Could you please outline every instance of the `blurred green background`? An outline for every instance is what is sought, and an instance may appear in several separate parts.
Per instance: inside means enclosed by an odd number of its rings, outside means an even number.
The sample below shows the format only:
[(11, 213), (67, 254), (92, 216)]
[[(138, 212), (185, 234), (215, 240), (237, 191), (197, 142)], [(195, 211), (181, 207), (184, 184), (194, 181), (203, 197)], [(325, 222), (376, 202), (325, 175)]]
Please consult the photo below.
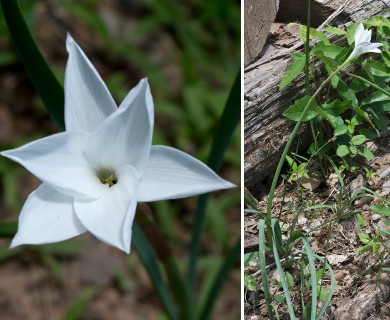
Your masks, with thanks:
[[(118, 104), (132, 87), (143, 77), (148, 77), (155, 103), (155, 126), (153, 143), (173, 146), (190, 154), (205, 162), (210, 150), (212, 139), (231, 86), (240, 66), (240, 1), (216, 0), (194, 0), (190, 1), (158, 0), (94, 0), (86, 1), (52, 0), (41, 1), (23, 0), (19, 4), (33, 36), (58, 78), (62, 83), (67, 56), (65, 45), (66, 33), (69, 32), (83, 49), (105, 81)], [(72, 241), (37, 247), (24, 247), (8, 251), (9, 240), (0, 240), (0, 307), (3, 319), (134, 319), (164, 319), (159, 303), (135, 252), (128, 257), (88, 236), (81, 236)], [(3, 18), (0, 13), (0, 150), (13, 148), (26, 142), (58, 131), (48, 115), (26, 74), (13, 47)], [(205, 229), (203, 234), (198, 286), (201, 300), (226, 252), (240, 236), (240, 187), (232, 190), (215, 193), (209, 201)], [(171, 240), (184, 272), (187, 261), (193, 220), (198, 199), (191, 198), (181, 200), (158, 202), (152, 204), (158, 223), (166, 237)], [(39, 181), (19, 166), (0, 157), (0, 221), (15, 221), (27, 196), (39, 185)], [(240, 314), (240, 269), (237, 265), (230, 275), (213, 315), (213, 319), (238, 319)], [(224, 178), (240, 186), (240, 131), (237, 127), (220, 173)]]

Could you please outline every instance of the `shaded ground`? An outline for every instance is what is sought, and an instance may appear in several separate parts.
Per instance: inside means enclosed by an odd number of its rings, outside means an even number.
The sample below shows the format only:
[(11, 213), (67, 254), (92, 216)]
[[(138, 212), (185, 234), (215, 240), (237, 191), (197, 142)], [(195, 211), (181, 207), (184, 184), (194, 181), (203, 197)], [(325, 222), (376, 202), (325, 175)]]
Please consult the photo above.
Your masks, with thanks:
[[(328, 262), (333, 268), (336, 278), (336, 286), (332, 302), (332, 307), (327, 314), (333, 314), (338, 309), (345, 308), (347, 304), (351, 304), (349, 313), (339, 313), (337, 319), (346, 319), (351, 316), (351, 310), (359, 310), (357, 306), (363, 303), (367, 303), (370, 294), (377, 289), (375, 284), (385, 286), (374, 295), (372, 304), (376, 306), (375, 311), (360, 319), (390, 319), (390, 294), (384, 293), (390, 289), (385, 272), (382, 278), (379, 272), (381, 267), (387, 267), (388, 255), (388, 236), (382, 236), (378, 254), (373, 254), (371, 250), (358, 255), (355, 251), (364, 246), (358, 234), (366, 233), (369, 237), (373, 237), (381, 230), (389, 231), (389, 227), (383, 224), (386, 218), (372, 211), (369, 207), (382, 202), (378, 199), (367, 197), (362, 197), (344, 210), (350, 214), (350, 218), (329, 209), (320, 209), (304, 211), (300, 214), (295, 228), (305, 233), (317, 228), (311, 235), (310, 240), (311, 247), (314, 252), (322, 256), (326, 256)], [(280, 212), (280, 220), (282, 227), (289, 228), (293, 222), (301, 205), (306, 208), (315, 204), (326, 204), (336, 207), (340, 190), (336, 175), (332, 172), (315, 190), (311, 191), (293, 184), (288, 183), (280, 185), (276, 192), (274, 212)], [(344, 175), (344, 180), (348, 188), (350, 196), (361, 187), (366, 187), (376, 192), (378, 196), (389, 199), (389, 193), (390, 143), (390, 136), (388, 135), (368, 144), (377, 157), (368, 163), (362, 162), (358, 163), (356, 172)], [(259, 262), (256, 258), (246, 270), (247, 274), (254, 274), (257, 282), (257, 288), (256, 292), (247, 290), (245, 295), (246, 303), (246, 319), (255, 320), (268, 317), (261, 285), (261, 280), (259, 272)], [(253, 213), (245, 213), (245, 247), (255, 247), (258, 243), (258, 215)], [(260, 212), (266, 212), (267, 194), (258, 201), (257, 207)], [(292, 300), (300, 305), (300, 298), (297, 290), (293, 290)], [(278, 286), (271, 286), (272, 293), (283, 295), (283, 291)], [(269, 276), (278, 278), (276, 267), (270, 267)], [(292, 267), (289, 271), (297, 281), (300, 273)], [(326, 291), (329, 287), (329, 277), (325, 277), (324, 287)], [(368, 176), (362, 167), (370, 168), (373, 173)], [(367, 286), (370, 280), (373, 285), (370, 290)], [(297, 255), (302, 248), (298, 247), (295, 251)], [(333, 224), (323, 224), (333, 219)], [(358, 294), (366, 293), (359, 299)], [(358, 221), (358, 214), (363, 220)]]

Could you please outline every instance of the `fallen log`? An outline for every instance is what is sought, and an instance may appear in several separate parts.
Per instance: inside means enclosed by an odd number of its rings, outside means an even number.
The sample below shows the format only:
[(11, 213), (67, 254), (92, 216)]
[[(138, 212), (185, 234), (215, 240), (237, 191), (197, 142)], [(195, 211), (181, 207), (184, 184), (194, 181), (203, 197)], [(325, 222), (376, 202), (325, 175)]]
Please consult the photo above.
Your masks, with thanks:
[[(286, 68), (290, 62), (292, 53), (303, 50), (303, 44), (300, 40), (297, 33), (291, 32), (285, 30), (281, 32), (281, 24), (275, 23), (272, 27), (260, 59), (247, 66), (244, 72), (244, 176), (246, 188), (256, 197), (260, 197), (261, 188), (272, 176), (295, 123), (283, 117), (282, 112), (296, 100), (304, 96), (305, 85), (303, 76), (299, 77), (283, 91), (279, 91), (279, 84)], [(334, 9), (332, 24), (342, 27), (353, 21), (364, 19), (383, 13), (389, 6), (390, 0), (317, 0), (318, 4)], [(314, 65), (315, 75), (311, 82), (314, 89), (325, 79), (326, 73), (321, 64)], [(297, 139), (301, 148), (307, 147), (311, 142), (311, 135), (306, 126), (302, 126)], [(280, 1), (280, 10), (284, 2)]]
[(253, 0), (246, 0), (244, 4), (245, 19), (244, 24), (244, 64), (246, 66), (255, 60), (260, 54), (266, 40), (271, 25), (274, 21), (279, 5), (279, 0), (267, 0), (263, 1)]

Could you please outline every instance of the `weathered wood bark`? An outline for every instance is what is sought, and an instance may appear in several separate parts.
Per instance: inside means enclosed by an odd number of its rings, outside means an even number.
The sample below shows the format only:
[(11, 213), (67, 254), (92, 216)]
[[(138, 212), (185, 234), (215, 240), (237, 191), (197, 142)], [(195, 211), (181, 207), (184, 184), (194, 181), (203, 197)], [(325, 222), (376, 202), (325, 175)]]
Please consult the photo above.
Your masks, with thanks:
[(390, 298), (390, 275), (383, 273), (380, 280), (372, 280), (363, 285), (359, 290), (355, 297), (349, 298), (341, 299), (336, 302), (336, 311), (331, 315), (331, 319), (336, 320), (364, 320), (369, 319), (372, 314), (380, 309), (382, 305), (387, 303)]
[[(259, 194), (262, 183), (272, 176), (284, 147), (295, 123), (289, 121), (281, 115), (284, 110), (296, 100), (304, 96), (304, 80), (303, 76), (297, 79), (283, 91), (279, 91), (279, 83), (290, 60), (292, 53), (302, 49), (303, 45), (297, 36), (284, 31), (287, 38), (281, 36), (275, 41), (272, 32), (263, 50), (263, 56), (245, 69), (244, 79), (244, 176), (246, 188), (255, 196)], [(390, 0), (350, 0), (333, 22), (337, 21), (337, 24), (345, 24), (349, 21), (354, 21), (378, 15), (388, 8)], [(298, 135), (301, 147), (308, 147), (312, 135), (303, 126)], [(325, 78), (325, 71), (319, 65), (314, 67), (316, 73), (312, 85), (317, 87)], [(330, 4), (336, 2), (334, 0), (320, 2)], [(338, 0), (338, 3), (345, 3), (345, 1)]]
[(260, 1), (256, 0), (245, 0), (245, 4), (244, 8), (245, 12), (244, 29), (244, 56), (245, 54), (244, 62), (246, 66), (255, 60), (259, 55), (266, 41), (269, 30), (271, 25), (274, 21), (279, 5), (279, 0), (264, 0)]
[[(298, 21), (306, 25), (307, 17), (307, 8), (308, 0), (281, 0), (280, 3), (279, 9), (277, 14), (276, 21), (281, 22), (287, 22)], [(342, 6), (345, 0), (324, 0), (326, 1), (311, 0), (311, 11), (310, 9), (311, 23), (312, 27), (317, 27), (329, 17), (338, 7)], [(346, 17), (346, 14), (341, 13), (340, 15)]]

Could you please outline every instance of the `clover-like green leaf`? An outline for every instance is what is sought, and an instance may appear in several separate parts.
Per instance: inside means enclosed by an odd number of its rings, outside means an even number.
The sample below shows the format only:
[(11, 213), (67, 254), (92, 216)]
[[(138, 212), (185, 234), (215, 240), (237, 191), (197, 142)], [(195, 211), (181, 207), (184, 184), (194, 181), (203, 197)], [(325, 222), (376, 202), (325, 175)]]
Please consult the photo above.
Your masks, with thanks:
[(351, 142), (352, 144), (356, 146), (356, 145), (360, 145), (364, 143), (366, 141), (366, 137), (363, 135), (357, 135), (353, 137), (352, 136)]

